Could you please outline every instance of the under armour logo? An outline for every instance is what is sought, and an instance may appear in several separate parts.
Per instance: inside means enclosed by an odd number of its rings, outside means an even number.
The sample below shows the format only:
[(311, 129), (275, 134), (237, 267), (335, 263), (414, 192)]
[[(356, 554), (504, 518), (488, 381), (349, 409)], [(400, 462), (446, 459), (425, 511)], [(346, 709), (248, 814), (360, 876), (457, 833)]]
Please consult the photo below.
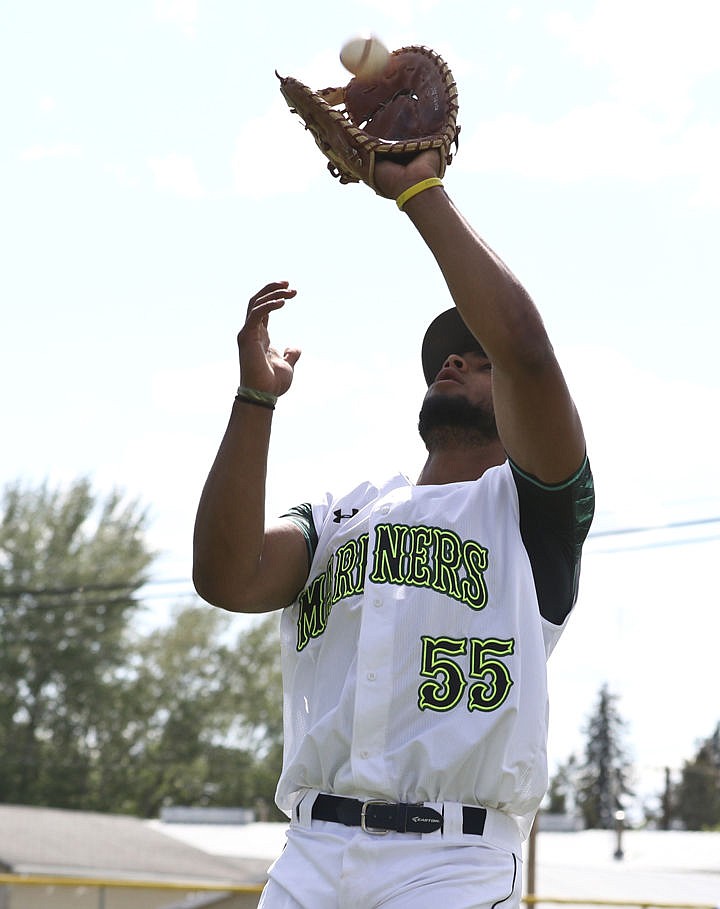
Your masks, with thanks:
[(351, 514), (343, 514), (340, 508), (334, 511), (334, 517), (333, 522), (339, 524), (341, 520), (345, 519), (349, 519), (355, 516), (358, 512), (358, 508), (353, 508)]

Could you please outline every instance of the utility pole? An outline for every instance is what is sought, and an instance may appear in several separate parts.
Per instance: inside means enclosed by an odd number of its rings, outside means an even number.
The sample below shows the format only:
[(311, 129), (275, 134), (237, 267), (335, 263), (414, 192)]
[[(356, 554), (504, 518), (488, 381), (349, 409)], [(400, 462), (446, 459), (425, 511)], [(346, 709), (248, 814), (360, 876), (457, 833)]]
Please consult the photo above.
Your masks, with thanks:
[[(537, 833), (539, 825), (540, 811), (536, 815), (528, 837), (526, 895), (536, 896), (536, 845)], [(535, 905), (530, 903), (527, 905)]]
[(670, 767), (665, 767), (665, 783), (662, 801), (662, 812), (660, 825), (662, 830), (669, 830), (671, 822), (671, 778)]

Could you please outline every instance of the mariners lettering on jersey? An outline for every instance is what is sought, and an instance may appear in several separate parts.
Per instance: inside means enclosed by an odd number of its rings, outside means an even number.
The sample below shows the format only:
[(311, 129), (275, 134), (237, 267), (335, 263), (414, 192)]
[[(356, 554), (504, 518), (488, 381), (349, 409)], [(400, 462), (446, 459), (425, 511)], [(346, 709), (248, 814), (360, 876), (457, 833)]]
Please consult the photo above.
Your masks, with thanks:
[[(431, 589), (444, 594), (476, 610), (483, 609), (487, 603), (488, 595), (484, 574), (488, 567), (488, 550), (473, 540), (463, 541), (455, 532), (441, 528), (384, 523), (376, 526), (369, 579), (375, 584), (404, 585)], [(368, 533), (354, 539), (350, 539), (333, 553), (324, 571), (313, 578), (298, 598), (297, 651), (303, 650), (310, 640), (323, 634), (333, 605), (346, 598), (363, 593), (368, 556)]]

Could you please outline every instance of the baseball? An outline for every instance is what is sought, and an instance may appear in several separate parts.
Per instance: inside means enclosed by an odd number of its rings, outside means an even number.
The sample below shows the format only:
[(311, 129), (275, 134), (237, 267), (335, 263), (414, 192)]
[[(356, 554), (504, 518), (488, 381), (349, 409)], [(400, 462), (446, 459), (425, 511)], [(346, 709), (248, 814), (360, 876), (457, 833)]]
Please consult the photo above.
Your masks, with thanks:
[(359, 79), (364, 80), (375, 78), (381, 74), (387, 64), (390, 54), (382, 42), (375, 36), (359, 37), (351, 39), (345, 43), (340, 53), (340, 60), (344, 67)]

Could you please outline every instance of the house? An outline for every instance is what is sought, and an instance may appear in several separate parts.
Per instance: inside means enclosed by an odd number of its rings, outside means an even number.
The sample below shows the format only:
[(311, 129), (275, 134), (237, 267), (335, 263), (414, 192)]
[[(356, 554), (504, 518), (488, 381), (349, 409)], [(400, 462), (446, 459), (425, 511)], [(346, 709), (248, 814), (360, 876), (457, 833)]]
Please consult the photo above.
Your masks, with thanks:
[[(222, 818), (182, 813), (155, 820), (41, 808), (0, 806), (0, 909), (255, 909), (269, 864), (282, 851), (286, 825), (246, 822), (247, 818)], [(705, 909), (720, 906), (720, 832), (629, 830), (624, 832), (622, 858), (618, 858), (616, 830), (545, 830), (541, 821), (536, 846), (536, 894), (559, 900), (633, 902), (647, 906), (677, 904)], [(3, 883), (3, 871), (13, 875), (42, 876), (45, 882), (28, 886)]]
[[(268, 864), (265, 860), (217, 856), (166, 834), (138, 818), (49, 808), (0, 805), (0, 909), (103, 909), (106, 903), (116, 909), (197, 909), (204, 906), (216, 909), (249, 909), (255, 907)], [(26, 886), (7, 882), (7, 875), (20, 875), (33, 880), (40, 876), (47, 880)], [(105, 895), (112, 890), (112, 903)]]

